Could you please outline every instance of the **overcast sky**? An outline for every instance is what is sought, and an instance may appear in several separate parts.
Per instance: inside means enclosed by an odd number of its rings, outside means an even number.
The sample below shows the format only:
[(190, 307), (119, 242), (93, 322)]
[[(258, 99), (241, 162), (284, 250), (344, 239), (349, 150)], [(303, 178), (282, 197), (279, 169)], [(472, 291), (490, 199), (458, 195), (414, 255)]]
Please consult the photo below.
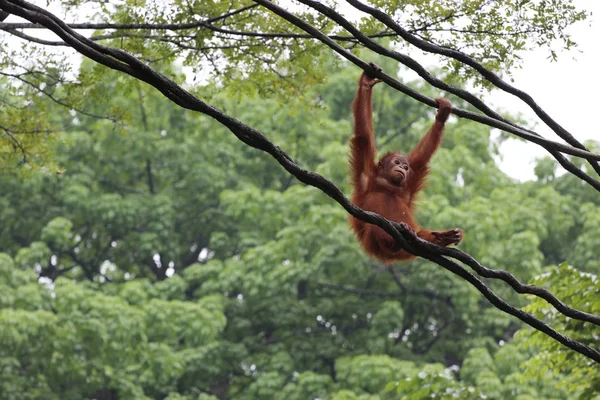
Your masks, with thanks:
[[(560, 53), (557, 63), (547, 60), (548, 50), (541, 50), (523, 55), (523, 69), (514, 72), (514, 86), (530, 94), (534, 99), (550, 116), (581, 141), (589, 139), (600, 140), (600, 124), (594, 122), (600, 115), (596, 100), (600, 100), (600, 11), (600, 0), (579, 0), (575, 2), (579, 7), (592, 11), (593, 15), (588, 20), (573, 27), (570, 31), (574, 40), (579, 46), (578, 50)], [(511, 176), (523, 180), (533, 178), (534, 158), (548, 154), (543, 148), (531, 143), (522, 143), (515, 140), (510, 140), (501, 147), (504, 159), (500, 164), (502, 170)], [(535, 121), (540, 121), (524, 103), (512, 96), (494, 92), (489, 103), (513, 112), (520, 112)], [(534, 130), (549, 139), (562, 141), (541, 122)], [(559, 165), (559, 170), (564, 171)]]

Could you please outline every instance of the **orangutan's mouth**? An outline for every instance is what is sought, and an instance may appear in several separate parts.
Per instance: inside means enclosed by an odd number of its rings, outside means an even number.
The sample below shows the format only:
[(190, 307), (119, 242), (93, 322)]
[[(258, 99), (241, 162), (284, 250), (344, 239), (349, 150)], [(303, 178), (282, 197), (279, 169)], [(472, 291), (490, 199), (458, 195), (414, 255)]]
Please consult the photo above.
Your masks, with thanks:
[(400, 169), (395, 169), (394, 171), (398, 173), (401, 177), (403, 181), (404, 180), (406, 176), (404, 171)]

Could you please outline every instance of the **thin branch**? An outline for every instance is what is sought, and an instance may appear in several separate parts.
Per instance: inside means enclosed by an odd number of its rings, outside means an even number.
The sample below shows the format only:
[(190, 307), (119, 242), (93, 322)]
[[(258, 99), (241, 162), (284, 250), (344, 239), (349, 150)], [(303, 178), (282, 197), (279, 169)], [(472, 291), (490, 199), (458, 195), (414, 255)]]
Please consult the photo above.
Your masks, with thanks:
[(78, 257), (76, 252), (74, 250), (69, 252), (69, 254), (71, 257), (74, 263), (80, 267), (84, 273), (85, 277), (91, 282), (95, 281), (94, 280), (94, 277), (93, 272), (94, 268), (89, 265)]
[[(271, 33), (229, 30), (215, 26), (211, 24), (206, 24), (205, 28), (215, 32), (227, 35), (269, 39), (316, 39), (308, 34), (282, 33)], [(107, 40), (117, 38), (142, 38), (170, 43), (175, 43), (177, 39), (182, 39), (189, 38), (189, 35), (178, 35), (174, 36), (156, 35), (122, 31), (117, 31), (112, 33), (92, 36), (88, 38), (94, 41)], [(63, 41), (50, 41), (26, 34), (9, 26), (14, 24), (0, 23), (0, 29), (20, 38), (32, 42), (44, 45), (53, 46), (69, 46)], [(356, 38), (352, 36), (338, 35), (327, 35), (334, 40), (344, 42), (358, 42)], [(367, 36), (371, 38), (395, 37), (399, 34), (388, 32), (383, 32)], [(188, 45), (184, 46), (179, 46), (188, 49), (195, 49), (196, 47)], [(40, 25), (29, 24), (31, 27), (42, 28)], [(225, 46), (214, 46), (217, 48), (229, 48)]]
[(398, 298), (398, 297), (403, 298), (408, 294), (409, 295), (423, 296), (446, 303), (449, 299), (439, 295), (432, 290), (410, 289), (405, 286), (393, 272), (393, 269), (387, 268), (394, 277), (394, 279), (401, 290), (397, 292), (376, 291), (376, 290), (361, 289), (334, 284), (316, 281), (312, 281), (313, 284), (327, 289), (343, 291), (361, 296), (387, 297)]
[[(359, 10), (368, 14), (375, 18), (397, 33), (404, 39), (411, 44), (424, 51), (449, 57), (454, 59), (473, 68), (494, 85), (504, 91), (517, 97), (527, 104), (545, 124), (551, 128), (557, 135), (576, 148), (587, 150), (588, 149), (565, 129), (555, 121), (538, 105), (530, 95), (511, 85), (468, 55), (462, 52), (419, 39), (404, 29), (398, 24), (388, 15), (381, 11), (373, 7), (367, 5), (358, 0), (345, 0), (350, 4)], [(588, 158), (588, 160), (596, 172), (600, 175), (600, 164)]]
[[(65, 46), (67, 45), (62, 42), (50, 41), (31, 36), (21, 32), (14, 29), (1, 29), (15, 36), (28, 41), (44, 45), (49, 45), (54, 46), (61, 45)], [(0, 25), (4, 25), (1, 22)]]
[(453, 19), (455, 20), (462, 17), (466, 15), (465, 11), (461, 13), (456, 13), (454, 10), (447, 15), (436, 20), (429, 21), (417, 28), (418, 27), (413, 27), (413, 30), (419, 30), (426, 31), (431, 27)]
[(410, 120), (402, 127), (397, 129), (396, 132), (385, 137), (385, 139), (379, 143), (380, 148), (381, 147), (385, 146), (398, 137), (407, 133), (412, 126), (422, 117), (420, 116), (415, 116), (414, 118)]
[[(277, 38), (309, 39), (315, 39), (315, 37), (309, 34), (283, 33), (266, 33), (260, 32), (240, 31), (230, 30), (214, 26), (215, 25), (207, 25), (207, 28), (220, 33), (237, 36), (251, 37), (270, 38), (272, 39)], [(356, 41), (356, 38), (352, 36), (340, 35), (329, 35), (327, 36), (333, 40), (340, 41)], [(395, 34), (397, 33), (385, 32), (369, 35), (370, 38), (394, 37), (399, 35)]]
[(462, 262), (470, 267), (482, 277), (502, 280), (514, 289), (517, 293), (534, 295), (545, 300), (552, 305), (565, 316), (575, 319), (592, 323), (596, 325), (600, 326), (600, 316), (584, 312), (569, 306), (554, 296), (551, 292), (544, 288), (538, 286), (525, 284), (521, 283), (514, 275), (507, 271), (490, 269), (484, 266), (470, 255), (454, 248), (436, 248), (439, 253), (453, 258)]
[[(65, 24), (71, 29), (90, 30), (110, 29), (123, 30), (138, 30), (142, 29), (159, 30), (172, 30), (172, 31), (192, 29), (205, 26), (205, 25), (225, 19), (229, 17), (249, 10), (258, 6), (255, 3), (236, 10), (211, 18), (205, 20), (188, 23), (129, 23), (125, 24), (105, 23), (69, 23)], [(38, 23), (0, 23), (0, 30), (23, 29), (46, 29), (46, 27)]]
[(26, 109), (27, 107), (27, 105), (18, 105), (10, 102), (4, 99), (0, 98), (0, 104), (2, 104), (8, 107), (20, 110)]
[(14, 146), (18, 148), (22, 155), (24, 163), (28, 163), (28, 152), (13, 134), (11, 130), (6, 127), (0, 125), (0, 127), (11, 140), (13, 142)]
[(55, 133), (56, 131), (48, 129), (44, 129), (24, 130), (16, 130), (8, 128), (2, 125), (0, 125), (0, 129), (1, 129), (16, 135), (27, 135), (44, 134), (48, 134)]
[(449, 32), (456, 33), (477, 35), (494, 36), (507, 37), (512, 36), (525, 35), (535, 33), (540, 33), (539, 31), (534, 29), (530, 29), (519, 31), (509, 32), (505, 32), (490, 30), (471, 30), (467, 29), (447, 28), (417, 28), (413, 29), (407, 30), (408, 33), (415, 34), (418, 32)]
[(406, 285), (401, 281), (399, 276), (398, 276), (393, 268), (388, 268), (388, 270), (393, 279), (398, 287), (399, 287), (401, 291), (406, 292), (407, 290)]
[(25, 75), (31, 74), (31, 72), (24, 74), (15, 74), (0, 72), (0, 75), (14, 78), (22, 82), (31, 87), (40, 93), (46, 96), (51, 100), (56, 103), (62, 106), (70, 109), (80, 114), (90, 117), (98, 119), (104, 119), (109, 120), (113, 122), (118, 122), (116, 118), (111, 116), (103, 116), (90, 113), (66, 103), (61, 100), (56, 98), (50, 93), (39, 87), (32, 82), (22, 77)]
[[(266, 152), (276, 159), (287, 171), (295, 176), (302, 182), (320, 189), (341, 205), (353, 216), (365, 222), (379, 226), (392, 236), (403, 248), (412, 253), (434, 262), (451, 272), (461, 277), (473, 286), (497, 308), (516, 317), (527, 324), (551, 337), (567, 347), (595, 361), (600, 363), (600, 352), (593, 348), (560, 333), (533, 315), (512, 306), (497, 295), (477, 277), (455, 262), (440, 255), (442, 248), (416, 238), (403, 226), (388, 220), (377, 214), (363, 210), (349, 202), (343, 193), (333, 183), (317, 173), (303, 169), (285, 152), (266, 138), (261, 132), (227, 115), (221, 111), (205, 103), (171, 80), (155, 71), (130, 54), (122, 50), (103, 46), (87, 39), (67, 26), (58, 18), (46, 10), (22, 0), (0, 0), (0, 8), (33, 22), (40, 23), (55, 33), (76, 50), (97, 62), (114, 69), (124, 72), (153, 86), (175, 103), (185, 108), (203, 113), (213, 118), (225, 126), (239, 139), (250, 146)], [(359, 59), (365, 70), (371, 71), (370, 66)]]
[[(253, 4), (220, 16), (192, 23), (133, 23), (125, 24), (103, 23), (66, 23), (70, 28), (84, 30), (98, 30), (103, 29), (126, 30), (168, 30), (173, 31), (186, 30), (203, 27), (213, 31), (230, 35), (249, 37), (272, 38), (282, 38), (315, 39), (311, 35), (279, 32), (272, 33), (230, 30), (215, 26), (213, 23), (243, 12), (258, 6), (258, 4)], [(34, 23), (0, 23), (0, 29), (11, 33), (22, 38), (42, 44), (57, 46), (60, 45), (65, 45), (64, 42), (48, 41), (30, 36), (17, 31), (15, 29), (46, 29), (42, 25)], [(353, 36), (331, 35), (331, 39), (342, 41), (354, 41), (356, 40)], [(382, 32), (369, 37), (376, 38), (398, 36), (395, 32)], [(107, 39), (104, 35), (89, 38), (93, 40)]]
[[(139, 83), (136, 84), (136, 88), (139, 100), (140, 110), (140, 114), (145, 133), (150, 131), (146, 110), (144, 104), (144, 99), (141, 88)], [(150, 194), (155, 195), (155, 188), (152, 169), (152, 166), (150, 158), (146, 158), (146, 169), (147, 181)]]
[(424, 289), (417, 289), (409, 288), (403, 283), (398, 275), (397, 271), (393, 268), (388, 267), (387, 270), (392, 277), (392, 278), (403, 294), (418, 295), (423, 296), (440, 301), (446, 304), (450, 307), (454, 307), (450, 296), (443, 296), (439, 295), (436, 291), (432, 290)]
[(387, 292), (370, 290), (360, 289), (348, 287), (342, 285), (332, 284), (321, 282), (312, 282), (315, 284), (326, 289), (337, 290), (355, 294), (358, 295), (365, 295), (379, 297), (391, 297), (395, 298), (404, 296), (404, 294), (400, 292)]

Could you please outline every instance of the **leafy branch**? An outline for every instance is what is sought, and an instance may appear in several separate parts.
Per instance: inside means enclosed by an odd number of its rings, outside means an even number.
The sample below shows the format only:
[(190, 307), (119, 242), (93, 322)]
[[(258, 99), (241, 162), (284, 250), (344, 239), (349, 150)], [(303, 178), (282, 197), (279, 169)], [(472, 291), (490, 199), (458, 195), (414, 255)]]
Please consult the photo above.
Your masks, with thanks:
[[(546, 149), (565, 169), (600, 191), (600, 181), (591, 177), (568, 160), (562, 153), (578, 156), (586, 159), (596, 168), (600, 159), (600, 155), (589, 152), (585, 147), (573, 138), (571, 146), (566, 145), (545, 139), (535, 132), (524, 129), (500, 116), (488, 107), (479, 99), (465, 90), (454, 87), (434, 77), (422, 66), (411, 58), (398, 52), (386, 49), (363, 34), (343, 17), (332, 9), (314, 0), (298, 0), (304, 4), (309, 5), (338, 23), (352, 34), (367, 47), (385, 56), (393, 58), (415, 71), (428, 82), (434, 86), (454, 94), (467, 101), (486, 114), (484, 115), (457, 108), (453, 109), (452, 113), (458, 116), (500, 129), (537, 144)], [(266, 0), (255, 0), (255, 1), (296, 26), (313, 35), (346, 59), (363, 69), (367, 70), (366, 63), (329, 38), (316, 28), (282, 8)], [(370, 74), (398, 90), (419, 101), (432, 107), (437, 107), (436, 101), (410, 88), (383, 72), (369, 70)], [(469, 64), (470, 57), (462, 53), (437, 46), (421, 40), (398, 27), (399, 33), (421, 45), (422, 49), (431, 52), (448, 50), (449, 54), (459, 57), (459, 61)], [(502, 88), (510, 86), (491, 72), (473, 60), (474, 65), (478, 66), (477, 70), (493, 83)], [(555, 122), (556, 131), (566, 140), (570, 134), (560, 128)], [(528, 95), (522, 94), (523, 99), (529, 98), (531, 103), (535, 104)], [(548, 115), (547, 121), (553, 122)], [(352, 0), (352, 4), (359, 3)], [(390, 27), (397, 26), (390, 23)], [(540, 112), (544, 113), (538, 105)]]
[[(517, 97), (527, 104), (545, 124), (551, 128), (556, 134), (568, 143), (577, 148), (587, 150), (585, 146), (581, 143), (571, 134), (550, 117), (534, 100), (530, 95), (504, 81), (497, 75), (479, 63), (467, 54), (420, 39), (405, 30), (386, 14), (381, 11), (367, 5), (358, 0), (346, 0), (350, 4), (361, 11), (365, 12), (376, 18), (387, 26), (408, 42), (422, 50), (431, 53), (443, 55), (454, 59), (473, 68), (491, 83), (500, 89)], [(600, 175), (600, 165), (596, 162), (590, 162), (595, 171)]]

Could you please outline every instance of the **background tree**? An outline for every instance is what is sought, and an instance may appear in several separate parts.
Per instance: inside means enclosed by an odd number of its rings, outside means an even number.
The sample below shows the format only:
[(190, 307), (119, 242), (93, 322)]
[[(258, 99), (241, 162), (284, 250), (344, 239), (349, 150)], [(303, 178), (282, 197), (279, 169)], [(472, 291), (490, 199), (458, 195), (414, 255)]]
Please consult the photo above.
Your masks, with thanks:
[[(76, 75), (77, 85), (60, 84), (56, 94), (63, 100), (80, 101), (77, 112), (65, 113), (60, 103), (43, 96), (33, 97), (49, 111), (32, 114), (41, 120), (50, 114), (58, 143), (35, 139), (55, 150), (52, 160), (62, 169), (59, 175), (38, 167), (26, 181), (12, 172), (1, 176), (2, 196), (0, 242), (7, 253), (0, 260), (3, 380), (7, 398), (316, 398), (424, 398), (428, 396), (475, 398), (481, 393), (493, 398), (594, 398), (597, 366), (546, 336), (527, 330), (522, 324), (493, 307), (461, 279), (422, 258), (389, 270), (364, 257), (347, 228), (347, 214), (320, 192), (300, 184), (270, 160), (238, 142), (215, 120), (183, 111), (140, 82), (86, 61)], [(489, 128), (461, 119), (449, 125), (443, 148), (434, 159), (433, 174), (421, 205), (420, 220), (434, 227), (461, 221), (469, 234), (462, 248), (488, 266), (505, 266), (522, 281), (530, 280), (551, 290), (570, 306), (595, 314), (599, 313), (588, 294), (597, 291), (595, 277), (555, 264), (578, 257), (583, 271), (595, 273), (593, 222), (583, 218), (579, 205), (586, 200), (584, 216), (598, 215), (597, 191), (572, 176), (557, 177), (548, 159), (538, 163), (538, 182), (518, 183), (509, 179), (496, 166), (492, 157), (499, 142), (491, 142)], [(293, 65), (311, 64), (328, 82), (317, 86), (311, 81), (264, 73), (264, 79), (248, 78), (249, 70), (231, 68), (230, 92), (220, 80), (198, 87), (215, 105), (260, 130), (291, 155), (297, 164), (328, 177), (348, 194), (346, 144), (351, 131), (348, 109), (358, 71), (325, 52), (312, 40), (296, 37), (271, 39), (282, 47), (293, 41), (308, 48), (289, 51), (302, 56)], [(386, 87), (376, 93), (376, 129), (381, 150), (412, 147), (434, 114)], [(528, 309), (579, 342), (593, 346), (596, 325), (566, 318), (537, 297)], [(138, 51), (166, 75), (184, 80), (163, 48), (138, 46)], [(499, 295), (520, 306), (527, 303), (508, 287), (488, 281)], [(410, 87), (432, 98), (439, 90), (414, 82)], [(264, 144), (252, 133), (236, 132), (254, 148)], [(390, 72), (397, 64), (367, 55)], [(306, 13), (303, 19), (316, 25), (321, 17)], [(308, 86), (313, 89), (295, 98), (288, 94)], [(27, 102), (26, 93), (16, 92), (15, 101)], [(576, 167), (592, 174), (591, 168), (574, 160)], [(452, 99), (460, 109), (469, 109), (467, 102)], [(6, 165), (15, 171), (14, 160), (6, 159)], [(288, 97), (283, 107), (277, 95)], [(518, 365), (526, 361), (527, 375)], [(263, 18), (275, 18), (261, 9)], [(160, 11), (148, 5), (147, 13)]]

